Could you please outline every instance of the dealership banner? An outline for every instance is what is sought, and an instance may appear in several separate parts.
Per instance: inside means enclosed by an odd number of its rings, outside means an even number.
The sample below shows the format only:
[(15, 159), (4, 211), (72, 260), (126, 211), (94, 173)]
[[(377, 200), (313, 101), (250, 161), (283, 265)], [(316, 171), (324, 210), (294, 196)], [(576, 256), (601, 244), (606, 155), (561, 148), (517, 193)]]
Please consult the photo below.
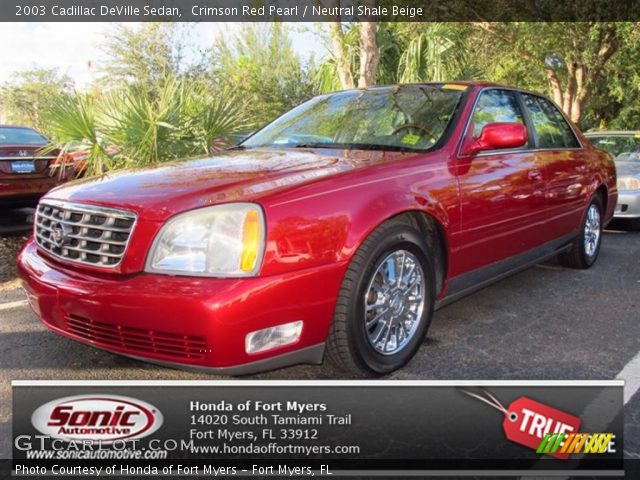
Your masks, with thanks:
[(139, 476), (343, 476), (468, 475), (481, 473), (494, 476), (554, 472), (606, 475), (623, 475), (623, 384), (619, 381), (560, 382), (496, 381), (489, 382), (363, 381), (269, 382), (241, 381), (147, 382), (17, 381), (13, 383), (13, 475), (26, 477)]
[(0, 21), (33, 22), (90, 22), (94, 21), (143, 22), (162, 21), (185, 22), (269, 22), (380, 21), (448, 22), (490, 21), (495, 22), (520, 21), (633, 21), (638, 19), (640, 14), (640, 2), (636, 0), (613, 1), (607, 0), (540, 0), (533, 2), (529, 0), (190, 0), (15, 0), (0, 2)]

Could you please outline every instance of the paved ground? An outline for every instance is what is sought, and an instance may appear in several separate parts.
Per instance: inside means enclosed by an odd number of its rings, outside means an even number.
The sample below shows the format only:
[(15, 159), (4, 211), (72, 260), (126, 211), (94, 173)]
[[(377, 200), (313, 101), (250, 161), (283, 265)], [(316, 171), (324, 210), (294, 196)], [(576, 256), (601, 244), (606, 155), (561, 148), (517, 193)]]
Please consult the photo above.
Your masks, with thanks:
[[(403, 370), (392, 375), (391, 379), (612, 379), (639, 353), (640, 345), (640, 233), (613, 231), (605, 234), (601, 255), (596, 266), (586, 272), (565, 269), (552, 262), (535, 267), (474, 294), (438, 312), (435, 316), (428, 339), (415, 359)], [(15, 281), (0, 279), (0, 458), (8, 456), (10, 445), (10, 380), (18, 379), (210, 379), (218, 377), (163, 368), (124, 358), (78, 344), (45, 330), (22, 301), (23, 297)], [(345, 377), (328, 365), (293, 367), (255, 376), (262, 379), (332, 379)], [(640, 392), (631, 398), (626, 409), (626, 454), (640, 459)], [(3, 252), (0, 262), (12, 262)]]

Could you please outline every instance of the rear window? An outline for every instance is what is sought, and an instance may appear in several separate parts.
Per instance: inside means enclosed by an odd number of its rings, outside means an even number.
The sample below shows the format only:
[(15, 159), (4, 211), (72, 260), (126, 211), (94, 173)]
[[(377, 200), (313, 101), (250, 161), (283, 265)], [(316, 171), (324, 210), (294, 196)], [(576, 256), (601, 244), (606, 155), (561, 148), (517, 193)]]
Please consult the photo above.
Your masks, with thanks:
[(28, 145), (43, 146), (47, 144), (48, 140), (43, 136), (34, 130), (26, 128), (0, 128), (0, 145)]

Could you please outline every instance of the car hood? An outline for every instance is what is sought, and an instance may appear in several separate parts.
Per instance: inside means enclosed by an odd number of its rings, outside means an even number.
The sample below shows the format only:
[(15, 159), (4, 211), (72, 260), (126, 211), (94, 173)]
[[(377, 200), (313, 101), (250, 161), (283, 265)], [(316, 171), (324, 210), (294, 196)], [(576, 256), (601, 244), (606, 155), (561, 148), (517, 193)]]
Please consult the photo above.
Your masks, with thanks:
[(124, 170), (69, 183), (50, 192), (47, 198), (79, 203), (88, 203), (122, 208), (141, 213), (149, 220), (163, 220), (175, 213), (207, 205), (232, 201), (252, 201), (271, 193), (320, 178), (385, 160), (403, 154), (377, 151), (333, 150), (252, 150), (227, 151), (211, 157), (167, 163), (154, 167)]
[(640, 175), (640, 162), (636, 161), (632, 162), (617, 161), (616, 163), (617, 177), (626, 176), (636, 176)]

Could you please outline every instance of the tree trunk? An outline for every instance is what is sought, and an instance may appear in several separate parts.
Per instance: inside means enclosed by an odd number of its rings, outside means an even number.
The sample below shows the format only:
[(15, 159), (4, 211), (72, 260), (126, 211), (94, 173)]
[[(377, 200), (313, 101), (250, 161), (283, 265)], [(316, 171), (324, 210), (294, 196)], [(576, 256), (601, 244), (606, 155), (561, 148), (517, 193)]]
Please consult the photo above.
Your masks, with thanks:
[[(548, 83), (551, 96), (557, 105), (564, 110), (567, 115), (573, 122), (578, 123), (581, 119), (586, 101), (609, 60), (620, 49), (620, 40), (616, 22), (611, 22), (603, 24), (605, 28), (601, 30), (597, 45), (592, 50), (573, 52), (576, 56), (566, 63), (567, 81), (564, 90), (560, 78), (555, 70), (546, 62), (546, 58), (535, 58), (528, 50), (518, 47), (518, 32), (498, 27), (496, 23), (486, 22), (474, 22), (477, 26), (496, 37), (505, 44), (517, 49), (517, 53), (527, 60), (531, 61), (533, 65), (537, 64), (544, 68)], [(578, 48), (580, 38), (574, 35), (573, 40), (574, 51)]]
[(333, 54), (336, 64), (337, 72), (341, 85), (343, 89), (350, 89), (355, 87), (355, 85), (349, 61), (348, 61), (341, 22), (338, 21), (334, 22), (329, 22), (329, 31), (332, 43), (333, 50)]
[(552, 97), (555, 103), (562, 107), (563, 104), (563, 97), (561, 83), (555, 71), (550, 67), (545, 67), (545, 71), (549, 85)]
[(376, 81), (377, 71), (380, 55), (376, 39), (376, 32), (377, 26), (376, 22), (360, 22), (360, 68), (358, 84), (358, 88), (364, 88), (375, 84)]
[(585, 85), (585, 68), (583, 64), (578, 64), (575, 69), (575, 91), (572, 100), (570, 118), (574, 123), (578, 123), (581, 119), (584, 105), (586, 99), (591, 90), (592, 85)]

